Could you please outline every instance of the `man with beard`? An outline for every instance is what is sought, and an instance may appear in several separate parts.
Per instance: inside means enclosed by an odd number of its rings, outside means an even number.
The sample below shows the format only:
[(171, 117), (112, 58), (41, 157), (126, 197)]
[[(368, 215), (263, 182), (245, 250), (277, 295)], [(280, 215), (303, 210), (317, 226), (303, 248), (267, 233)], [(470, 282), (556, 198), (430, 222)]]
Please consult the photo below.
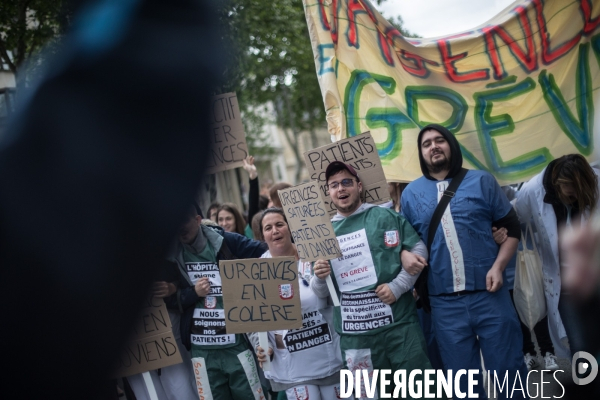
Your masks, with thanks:
[[(419, 157), (423, 176), (409, 184), (401, 196), (402, 212), (423, 240), (427, 240), (430, 222), (437, 204), (444, 195), (451, 197), (436, 231), (430, 251), (428, 278), (428, 288), (433, 324), (445, 368), (449, 370), (472, 369), (481, 370), (480, 350), (489, 373), (495, 371), (501, 381), (508, 371), (509, 388), (513, 386), (518, 371), (522, 380), (528, 375), (521, 350), (522, 336), (518, 319), (507, 289), (503, 285), (503, 271), (516, 250), (520, 236), (520, 226), (516, 214), (493, 176), (483, 171), (469, 170), (455, 193), (446, 192), (449, 183), (462, 170), (462, 155), (458, 142), (449, 130), (433, 123), (423, 128), (418, 135)], [(491, 226), (507, 228), (508, 237), (499, 247), (493, 240)], [(486, 398), (483, 380), (478, 379), (479, 398)], [(467, 379), (463, 376), (460, 385), (461, 392), (467, 393)], [(506, 388), (498, 394), (500, 399), (510, 396)], [(512, 396), (526, 395), (523, 391), (513, 391)]]
[[(352, 166), (335, 160), (326, 169), (326, 179), (332, 201), (338, 210), (332, 222), (343, 256), (330, 262), (319, 259), (314, 266), (314, 273), (318, 279), (311, 279), (311, 287), (318, 297), (327, 297), (329, 293), (325, 279), (331, 272), (341, 305), (334, 310), (334, 326), (340, 337), (340, 345), (345, 366), (349, 370), (367, 370), (371, 373), (380, 369), (412, 371), (416, 369), (423, 370), (432, 368), (427, 356), (426, 345), (419, 323), (412, 288), (420, 272), (426, 264), (427, 251), (415, 231), (402, 216), (393, 210), (363, 203), (361, 199), (362, 185), (358, 174)], [(415, 379), (415, 386), (424, 385), (419, 379)]]

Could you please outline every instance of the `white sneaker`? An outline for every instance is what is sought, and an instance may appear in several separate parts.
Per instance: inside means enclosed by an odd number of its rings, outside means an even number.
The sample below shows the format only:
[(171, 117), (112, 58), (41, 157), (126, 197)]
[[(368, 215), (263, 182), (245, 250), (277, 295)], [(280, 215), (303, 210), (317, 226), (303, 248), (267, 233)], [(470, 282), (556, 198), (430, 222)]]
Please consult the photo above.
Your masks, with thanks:
[(544, 357), (545, 365), (545, 369), (548, 370), (554, 371), (558, 370), (559, 366), (558, 368), (557, 360), (555, 355), (549, 352), (548, 351)]
[(529, 353), (526, 353), (524, 357), (525, 363), (527, 367), (528, 371), (530, 371), (535, 369), (539, 366), (538, 363), (536, 356), (533, 355)]

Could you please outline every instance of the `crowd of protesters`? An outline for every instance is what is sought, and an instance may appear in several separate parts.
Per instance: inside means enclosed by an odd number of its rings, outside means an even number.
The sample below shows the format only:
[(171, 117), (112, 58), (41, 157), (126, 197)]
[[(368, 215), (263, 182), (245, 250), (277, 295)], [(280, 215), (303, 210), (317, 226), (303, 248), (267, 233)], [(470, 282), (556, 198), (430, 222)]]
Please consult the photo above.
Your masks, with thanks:
[[(578, 351), (595, 351), (576, 311), (572, 308), (575, 286), (564, 285), (566, 275), (582, 286), (586, 282), (590, 296), (596, 296), (599, 274), (589, 265), (594, 256), (594, 244), (584, 239), (600, 236), (589, 222), (597, 211), (599, 199), (598, 172), (581, 155), (573, 154), (557, 158), (518, 191), (511, 187), (501, 187), (488, 172), (464, 169), (460, 145), (445, 127), (433, 124), (422, 128), (417, 139), (422, 177), (410, 183), (389, 183), (390, 202), (379, 206), (363, 203), (360, 171), (340, 161), (331, 162), (325, 172), (328, 190), (337, 212), (331, 220), (343, 254), (358, 247), (364, 250), (350, 257), (311, 263), (300, 259), (276, 191), (292, 186), (286, 183), (275, 183), (265, 195), (259, 193), (258, 175), (252, 156), (243, 162), (249, 177), (249, 208), (245, 218), (235, 203), (211, 204), (204, 215), (197, 205), (190, 210), (186, 223), (182, 226), (178, 244), (166, 267), (165, 280), (155, 284), (153, 294), (166, 300), (184, 362), (152, 375), (161, 399), (194, 399), (198, 396), (190, 358), (203, 357), (213, 399), (340, 399), (340, 369), (360, 369), (423, 370), (427, 369), (495, 371), (513, 382), (515, 374), (524, 377), (532, 369), (558, 370), (556, 354), (566, 359)], [(224, 313), (219, 278), (194, 278), (200, 264), (203, 270), (219, 271), (219, 260), (292, 256), (297, 260), (303, 322), (324, 331), (320, 345), (299, 351), (290, 351), (285, 338), (291, 331), (269, 331), (267, 348), (260, 347), (257, 334), (228, 334), (225, 326), (208, 333), (201, 328), (206, 310)], [(537, 355), (530, 330), (520, 321), (512, 300), (516, 253), (524, 224), (532, 224), (535, 244), (541, 259), (548, 313), (533, 329), (540, 351)], [(361, 307), (334, 307), (326, 278), (330, 277), (342, 306), (365, 299), (380, 312), (377, 320), (368, 325), (353, 323), (367, 318)], [(261, 374), (261, 384), (251, 382), (248, 363), (260, 366), (269, 359), (272, 369)], [(138, 400), (149, 398), (139, 375), (129, 379)], [(359, 264), (364, 268), (360, 280), (347, 278), (347, 272)], [(475, 391), (479, 398), (487, 398), (482, 376)], [(467, 393), (467, 378), (461, 377), (458, 390)], [(572, 247), (561, 247), (563, 237), (571, 237)], [(517, 391), (511, 397), (527, 398), (527, 391)], [(587, 235), (575, 237), (578, 229), (587, 229)], [(577, 247), (587, 258), (578, 257)]]

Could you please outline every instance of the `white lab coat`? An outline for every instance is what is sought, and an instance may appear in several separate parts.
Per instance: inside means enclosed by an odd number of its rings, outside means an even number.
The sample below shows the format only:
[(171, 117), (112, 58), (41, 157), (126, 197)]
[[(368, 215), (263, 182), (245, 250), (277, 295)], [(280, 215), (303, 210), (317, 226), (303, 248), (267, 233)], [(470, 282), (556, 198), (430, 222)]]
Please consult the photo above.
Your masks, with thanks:
[[(519, 218), (522, 223), (531, 221), (537, 234), (534, 239), (542, 262), (545, 294), (548, 311), (549, 329), (551, 338), (554, 345), (556, 356), (570, 358), (570, 350), (560, 341), (566, 337), (566, 333), (558, 311), (558, 305), (561, 289), (561, 282), (559, 256), (559, 241), (556, 216), (552, 205), (543, 202), (546, 193), (542, 183), (546, 168), (524, 185), (518, 194), (515, 207)], [(589, 211), (581, 214), (582, 224), (589, 219)], [(593, 171), (598, 175), (598, 169)]]

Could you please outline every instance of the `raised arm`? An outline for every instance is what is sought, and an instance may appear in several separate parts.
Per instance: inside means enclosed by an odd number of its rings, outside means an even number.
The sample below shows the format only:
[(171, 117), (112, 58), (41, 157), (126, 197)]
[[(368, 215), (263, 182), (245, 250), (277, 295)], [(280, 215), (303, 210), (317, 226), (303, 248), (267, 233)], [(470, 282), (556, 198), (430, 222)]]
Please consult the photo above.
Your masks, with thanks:
[(254, 156), (249, 156), (243, 160), (244, 164), (243, 168), (248, 172), (249, 178), (249, 185), (248, 208), (248, 221), (251, 225), (252, 218), (259, 210), (259, 199), (260, 195), (259, 190), (259, 183), (257, 171), (256, 167), (254, 164)]

